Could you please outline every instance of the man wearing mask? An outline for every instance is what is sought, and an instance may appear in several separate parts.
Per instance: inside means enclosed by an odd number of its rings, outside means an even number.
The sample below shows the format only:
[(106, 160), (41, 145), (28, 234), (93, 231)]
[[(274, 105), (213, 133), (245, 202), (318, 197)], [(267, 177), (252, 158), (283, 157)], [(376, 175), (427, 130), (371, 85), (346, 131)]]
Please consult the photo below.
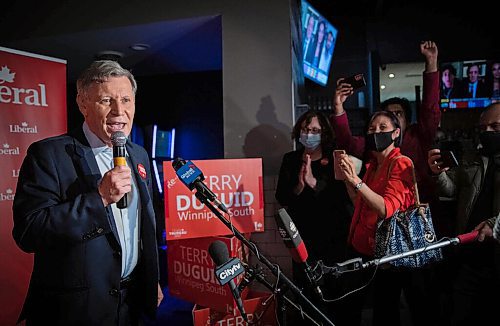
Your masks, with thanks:
[(498, 271), (500, 267), (500, 244), (492, 239), (494, 223), (500, 211), (500, 103), (494, 103), (487, 107), (480, 117), (480, 144), (478, 151), (474, 157), (461, 163), (459, 167), (452, 169), (443, 166), (439, 148), (428, 151), (428, 164), (431, 170), (435, 175), (437, 190), (441, 196), (456, 198), (457, 202), (456, 234), (466, 233), (475, 230), (479, 232), (477, 242), (462, 245), (456, 248), (454, 255), (456, 268), (450, 269), (456, 273), (450, 276), (452, 280), (452, 291), (451, 296), (452, 308), (451, 319), (452, 325), (466, 325), (470, 324), (485, 325), (493, 323), (491, 311), (495, 309), (495, 303), (489, 299), (489, 293), (497, 293), (500, 289), (500, 277)]

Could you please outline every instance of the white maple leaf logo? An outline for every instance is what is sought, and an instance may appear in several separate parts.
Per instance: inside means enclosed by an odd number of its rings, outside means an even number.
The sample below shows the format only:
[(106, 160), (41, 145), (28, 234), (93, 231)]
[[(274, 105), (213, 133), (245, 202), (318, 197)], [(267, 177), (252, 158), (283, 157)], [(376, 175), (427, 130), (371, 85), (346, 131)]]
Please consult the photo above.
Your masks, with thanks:
[(28, 126), (27, 122), (22, 122), (21, 125), (23, 127), (27, 127)]
[(9, 188), (9, 189), (6, 190), (7, 195), (8, 194), (12, 194), (13, 192), (13, 190)]
[(5, 82), (13, 83), (15, 77), (15, 73), (11, 73), (8, 67), (7, 66), (3, 66), (0, 71), (0, 84), (2, 84)]
[(3, 144), (3, 148), (7, 149), (10, 148), (9, 144), (5, 143)]

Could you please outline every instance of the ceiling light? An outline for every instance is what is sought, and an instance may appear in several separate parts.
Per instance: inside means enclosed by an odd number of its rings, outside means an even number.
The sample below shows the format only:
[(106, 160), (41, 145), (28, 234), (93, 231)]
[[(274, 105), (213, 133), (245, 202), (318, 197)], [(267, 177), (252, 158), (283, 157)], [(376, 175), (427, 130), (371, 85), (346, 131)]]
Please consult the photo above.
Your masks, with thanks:
[(150, 45), (142, 43), (137, 43), (130, 46), (131, 49), (137, 51), (144, 51), (150, 48)]
[(101, 51), (96, 54), (95, 57), (98, 60), (108, 60), (117, 61), (122, 58), (124, 57), (123, 53), (117, 51), (107, 50), (103, 50), (105, 51)]
[(380, 87), (381, 90), (384, 90), (386, 87), (387, 86), (382, 84)]
[(394, 78), (396, 76), (392, 73), (391, 73), (387, 76), (390, 78)]

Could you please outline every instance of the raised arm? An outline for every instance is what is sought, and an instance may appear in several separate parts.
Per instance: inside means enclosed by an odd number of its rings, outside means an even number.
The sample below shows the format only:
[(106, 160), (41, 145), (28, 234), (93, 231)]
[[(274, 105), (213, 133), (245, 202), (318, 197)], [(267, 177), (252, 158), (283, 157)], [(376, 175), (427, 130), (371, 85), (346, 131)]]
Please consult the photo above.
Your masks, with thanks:
[(335, 92), (333, 113), (330, 117), (330, 121), (334, 130), (336, 138), (337, 148), (346, 150), (347, 153), (355, 156), (361, 158), (364, 151), (364, 137), (353, 136), (350, 129), (346, 112), (343, 107), (343, 104), (347, 98), (349, 96), (353, 94), (353, 88), (348, 84), (342, 82), (344, 78), (340, 78), (337, 82), (337, 87)]
[(438, 49), (435, 43), (431, 41), (425, 41), (420, 44), (420, 49), (425, 58), (425, 70), (423, 74), (423, 93), (421, 106), (419, 111), (418, 122), (419, 127), (418, 128), (419, 138), (424, 141), (429, 146), (433, 143), (441, 118), (441, 113), (439, 105), (440, 98), (439, 79), (439, 74), (437, 61), (438, 55)]

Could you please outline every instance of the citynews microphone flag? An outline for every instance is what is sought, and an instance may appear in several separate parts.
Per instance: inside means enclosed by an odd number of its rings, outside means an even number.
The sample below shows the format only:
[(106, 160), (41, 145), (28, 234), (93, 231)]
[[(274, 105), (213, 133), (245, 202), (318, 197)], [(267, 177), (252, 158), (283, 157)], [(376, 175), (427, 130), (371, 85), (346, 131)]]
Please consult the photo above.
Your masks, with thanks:
[(20, 167), (29, 146), (33, 142), (47, 137), (65, 133), (67, 126), (66, 91), (66, 61), (61, 59), (53, 58), (8, 48), (0, 47), (0, 138), (2, 142), (0, 146), (0, 159), (2, 163), (2, 170), (0, 180), (0, 261), (4, 262), (0, 271), (0, 325), (15, 325), (22, 307), (27, 291), (30, 275), (33, 265), (33, 256), (22, 252), (16, 245), (11, 234), (13, 226), (12, 206)]

